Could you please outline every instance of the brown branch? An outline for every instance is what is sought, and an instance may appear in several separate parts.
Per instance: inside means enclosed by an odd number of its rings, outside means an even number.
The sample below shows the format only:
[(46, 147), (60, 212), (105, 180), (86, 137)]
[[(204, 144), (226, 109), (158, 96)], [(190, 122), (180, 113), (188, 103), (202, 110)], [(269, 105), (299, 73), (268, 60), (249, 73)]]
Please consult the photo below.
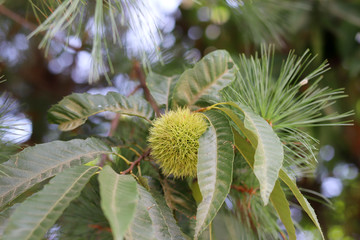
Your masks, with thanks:
[(249, 188), (246, 186), (231, 185), (231, 189), (233, 189), (240, 192), (245, 193), (245, 192), (251, 195), (255, 194), (257, 190), (257, 188), (253, 189), (255, 188)]
[(231, 185), (231, 189), (235, 189), (235, 190), (243, 193), (247, 193), (249, 194), (248, 203), (248, 208), (250, 211), (251, 204), (251, 200), (253, 195), (255, 195), (257, 190), (258, 190), (258, 188), (254, 188), (250, 187), (250, 188), (245, 185), (246, 186)]
[(108, 135), (110, 137), (112, 137), (114, 134), (118, 126), (119, 120), (120, 118), (120, 114), (118, 113), (117, 112), (114, 118), (111, 122), (110, 129)]
[(131, 93), (126, 96), (131, 96), (137, 92), (141, 87), (142, 89), (142, 85), (140, 84), (138, 85), (133, 89)]
[(208, 107), (203, 107), (205, 108), (201, 108), (194, 111), (195, 112), (201, 112), (206, 111), (210, 108)]
[(281, 231), (279, 232), (283, 240), (286, 240), (287, 238), (285, 234)]
[[(117, 128), (119, 123), (120, 115), (121, 114), (117, 113), (114, 118), (111, 122), (110, 128), (108, 133), (108, 137), (112, 137), (114, 134)], [(98, 165), (101, 167), (103, 167), (107, 161), (111, 161), (110, 160), (107, 154), (102, 154), (101, 157), (100, 161)]]
[[(110, 129), (108, 135), (110, 137), (112, 137), (114, 134), (118, 126), (120, 117), (121, 116), (120, 113), (117, 113), (114, 118), (111, 122)], [(128, 97), (134, 94), (137, 90), (141, 88), (141, 84), (137, 85), (133, 91), (126, 96)]]
[(141, 160), (148, 156), (150, 153), (151, 149), (148, 149), (148, 150), (144, 152), (141, 156), (138, 157), (138, 159), (131, 163), (130, 167), (124, 171), (120, 173), (123, 175), (128, 174), (126, 173), (132, 172), (133, 168), (138, 164), (139, 164)]
[(248, 191), (245, 187), (233, 185), (231, 185), (231, 189), (233, 189), (240, 192), (245, 193), (243, 192), (248, 192)]
[(26, 19), (12, 11), (7, 8), (3, 5), (0, 5), (0, 14), (1, 14), (9, 18), (28, 29), (32, 31), (34, 31), (37, 27), (36, 25), (26, 20)]
[[(5, 16), (24, 27), (31, 31), (32, 31), (36, 30), (38, 26), (36, 24), (29, 22), (29, 21), (18, 14), (5, 7), (4, 5), (0, 5), (0, 14)], [(76, 51), (78, 51), (82, 49), (77, 47), (76, 47), (68, 43), (65, 43), (64, 40), (54, 37), (53, 40), (59, 43), (63, 44), (68, 47)]]
[(151, 94), (149, 89), (147, 86), (144, 73), (143, 72), (138, 61), (135, 61), (133, 67), (138, 79), (139, 79), (141, 87), (143, 88), (144, 92), (145, 98), (150, 104), (155, 112), (157, 118), (161, 116), (159, 107), (158, 106), (155, 100)]
[(100, 232), (104, 231), (107, 232), (112, 232), (111, 228), (107, 227), (104, 227), (100, 225), (94, 224), (89, 224), (88, 227), (91, 228), (98, 230)]

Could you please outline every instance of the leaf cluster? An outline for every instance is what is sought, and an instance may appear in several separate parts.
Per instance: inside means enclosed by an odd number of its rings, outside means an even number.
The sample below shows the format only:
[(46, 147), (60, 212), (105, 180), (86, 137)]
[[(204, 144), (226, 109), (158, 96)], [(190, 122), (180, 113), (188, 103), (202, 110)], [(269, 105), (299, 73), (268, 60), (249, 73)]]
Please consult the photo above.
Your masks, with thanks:
[[(288, 170), (293, 166), (308, 167), (308, 158), (313, 155), (312, 138), (306, 131), (305, 127), (343, 118), (350, 114), (319, 116), (320, 111), (330, 106), (333, 101), (343, 96), (340, 90), (319, 88), (317, 79), (312, 86), (307, 82), (325, 71), (325, 63), (309, 74), (303, 75), (309, 59), (307, 53), (298, 59), (292, 52), (280, 68), (279, 74), (272, 69), (272, 47), (263, 49), (262, 55), (248, 58), (242, 55), (237, 63), (224, 49), (212, 52), (179, 76), (163, 76), (152, 73), (147, 76), (151, 97), (162, 110), (164, 116), (155, 117), (150, 103), (141, 98), (125, 97), (117, 93), (110, 93), (106, 95), (76, 94), (69, 95), (49, 110), (49, 122), (58, 124), (61, 130), (69, 131), (84, 125), (89, 117), (104, 111), (112, 111), (121, 114), (119, 123), (132, 122), (128, 125), (119, 125), (114, 135), (124, 141), (106, 141), (100, 138), (75, 139), (68, 141), (56, 141), (27, 148), (0, 165), (0, 205), (4, 215), (14, 208), (13, 213), (5, 220), (4, 239), (40, 239), (47, 233), (54, 231), (67, 238), (79, 238), (93, 234), (102, 238), (110, 238), (110, 231), (114, 239), (197, 239), (221, 235), (221, 222), (227, 223), (227, 236), (239, 236), (244, 239), (280, 239), (284, 237), (296, 239), (296, 225), (291, 217), (290, 205), (284, 190), (289, 191), (322, 234), (315, 212), (296, 184)], [(169, 120), (175, 128), (188, 118), (172, 120), (171, 116), (180, 106), (191, 109), (198, 120), (204, 118), (207, 122), (208, 127), (187, 126), (191, 133), (195, 132), (200, 136), (197, 146), (180, 133), (178, 137), (197, 151), (197, 158), (196, 173), (191, 172), (189, 178), (179, 178), (179, 173), (168, 171), (159, 164), (156, 146), (163, 144), (162, 148), (179, 147), (175, 143), (159, 138), (155, 142), (150, 139), (150, 144), (145, 143), (151, 124)], [(31, 187), (50, 178), (50, 182), (19, 205), (14, 203)], [(136, 126), (138, 131), (136, 135), (124, 130), (123, 126)], [(276, 224), (279, 218), (285, 227), (286, 233)], [(183, 166), (176, 160), (183, 171), (189, 171), (189, 166)], [(239, 232), (235, 224), (239, 224), (244, 231)], [(169, 158), (186, 157), (181, 154)], [(75, 226), (79, 231), (72, 232)], [(299, 147), (294, 141), (301, 142)], [(336, 122), (331, 125), (344, 123)]]

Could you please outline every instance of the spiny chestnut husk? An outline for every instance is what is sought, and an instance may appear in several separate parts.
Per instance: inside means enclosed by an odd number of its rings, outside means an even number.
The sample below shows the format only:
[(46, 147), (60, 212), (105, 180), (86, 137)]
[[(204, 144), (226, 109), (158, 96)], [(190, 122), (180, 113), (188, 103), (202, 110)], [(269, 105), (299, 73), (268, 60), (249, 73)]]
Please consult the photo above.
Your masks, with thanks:
[(206, 122), (200, 113), (191, 113), (189, 109), (179, 109), (175, 111), (171, 111), (164, 115), (153, 123), (148, 140), (152, 150), (151, 155), (159, 165), (166, 176), (172, 175), (176, 178), (191, 177), (196, 177), (197, 173), (197, 155), (199, 144), (199, 138), (204, 133), (207, 128), (207, 124)]

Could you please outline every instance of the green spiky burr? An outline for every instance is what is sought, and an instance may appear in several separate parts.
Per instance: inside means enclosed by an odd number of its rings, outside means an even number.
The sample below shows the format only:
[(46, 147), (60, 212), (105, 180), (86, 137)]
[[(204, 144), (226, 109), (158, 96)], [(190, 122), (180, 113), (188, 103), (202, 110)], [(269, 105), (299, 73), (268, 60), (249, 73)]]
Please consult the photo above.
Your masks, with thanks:
[(150, 132), (148, 140), (151, 148), (151, 155), (159, 165), (166, 176), (172, 175), (176, 178), (191, 177), (196, 177), (197, 173), (197, 155), (199, 144), (199, 138), (204, 133), (207, 128), (207, 124), (201, 113), (191, 113), (189, 109), (181, 109), (181, 108), (175, 111), (171, 111), (165, 114), (154, 122)]

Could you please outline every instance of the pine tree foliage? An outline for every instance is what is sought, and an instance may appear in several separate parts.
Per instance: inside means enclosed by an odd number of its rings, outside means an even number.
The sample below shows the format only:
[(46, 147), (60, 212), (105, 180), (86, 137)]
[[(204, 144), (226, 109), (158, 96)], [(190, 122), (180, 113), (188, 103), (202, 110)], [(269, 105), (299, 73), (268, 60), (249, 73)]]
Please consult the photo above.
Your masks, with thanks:
[(9, 113), (13, 111), (14, 109), (14, 102), (6, 93), (2, 93), (0, 97), (0, 101), (2, 102), (0, 109), (0, 163), (6, 161), (10, 155), (14, 154), (18, 149), (16, 145), (12, 142), (6, 139), (6, 136), (10, 129), (10, 125), (12, 130), (15, 130), (19, 128), (19, 126), (14, 126), (13, 122), (9, 116)]
[(238, 81), (234, 81), (228, 88), (223, 91), (224, 101), (239, 102), (250, 107), (256, 113), (270, 123), (280, 138), (285, 148), (285, 160), (287, 166), (296, 166), (300, 168), (305, 168), (314, 166), (313, 161), (315, 158), (316, 144), (318, 141), (305, 131), (306, 127), (345, 125), (350, 123), (345, 118), (353, 114), (353, 110), (339, 115), (336, 111), (325, 116), (323, 110), (332, 106), (336, 102), (334, 100), (346, 97), (344, 93), (343, 89), (332, 89), (328, 87), (321, 87), (320, 82), (322, 78), (321, 74), (330, 69), (325, 61), (319, 67), (314, 70), (308, 70), (309, 66), (314, 59), (308, 51), (304, 53), (301, 57), (297, 57), (292, 50), (286, 60), (281, 64), (280, 70), (274, 68), (274, 47), (263, 48), (260, 56), (247, 58), (244, 54), (240, 56), (239, 64)]
[[(52, 40), (62, 41), (61, 35), (66, 35), (65, 46), (68, 46), (69, 37), (80, 37), (84, 42), (82, 43), (91, 45), (91, 53), (92, 59), (89, 77), (89, 82), (97, 81), (103, 74), (110, 82), (107, 72), (110, 70), (113, 74), (114, 70), (112, 64), (112, 54), (110, 50), (114, 45), (121, 49), (126, 41), (126, 34), (131, 30), (141, 42), (140, 46), (150, 46), (156, 50), (156, 40), (160, 31), (152, 20), (157, 17), (152, 14), (153, 9), (147, 1), (139, 0), (98, 0), (94, 1), (78, 0), (51, 1), (39, 0), (30, 0), (32, 8), (40, 23), (39, 27), (28, 36), (29, 38), (40, 33), (44, 32), (45, 34), (39, 46), (48, 52)], [(144, 64), (148, 64), (147, 51), (146, 47), (144, 47), (136, 57), (140, 58)], [(151, 33), (147, 36), (141, 35), (144, 29)], [(111, 39), (105, 38), (109, 35)], [(89, 43), (87, 38), (91, 38)]]
[[(161, 62), (167, 56), (167, 50), (160, 47), (157, 39), (162, 38), (162, 33), (157, 24), (157, 16), (153, 14), (154, 10), (149, 2), (142, 0), (98, 0), (94, 1), (80, 0), (47, 1), (43, 0), (29, 0), (39, 25), (28, 37), (30, 38), (41, 33), (45, 34), (39, 46), (45, 49), (45, 54), (49, 51), (52, 41), (65, 42), (64, 47), (72, 47), (69, 41), (72, 37), (78, 37), (82, 40), (82, 44), (90, 47), (92, 60), (89, 77), (89, 83), (99, 80), (103, 75), (110, 82), (109, 72), (114, 73), (112, 62), (113, 54), (111, 48), (124, 49), (129, 57), (134, 57), (141, 60), (145, 68), (150, 68), (154, 59)], [(239, 29), (242, 33), (240, 37), (245, 44), (253, 43), (259, 45), (265, 42), (272, 42), (284, 47), (286, 37), (292, 33), (288, 23), (299, 14), (306, 14), (310, 9), (310, 3), (301, 0), (293, 1), (256, 0), (252, 1), (229, 0), (227, 1), (198, 1), (207, 7), (212, 23), (223, 25), (231, 16)], [(131, 52), (127, 35), (131, 31), (140, 42), (138, 51)]]
[[(15, 123), (11, 117), (11, 113), (13, 113), (18, 109), (15, 102), (8, 93), (5, 92), (0, 95), (0, 164), (8, 159), (10, 155), (15, 154), (18, 149), (15, 143), (16, 143), (18, 139), (15, 135), (15, 139), (11, 141), (7, 139), (7, 134), (13, 132), (17, 130), (22, 132), (21, 125)], [(0, 76), (0, 84), (7, 80), (4, 80), (4, 76)]]

